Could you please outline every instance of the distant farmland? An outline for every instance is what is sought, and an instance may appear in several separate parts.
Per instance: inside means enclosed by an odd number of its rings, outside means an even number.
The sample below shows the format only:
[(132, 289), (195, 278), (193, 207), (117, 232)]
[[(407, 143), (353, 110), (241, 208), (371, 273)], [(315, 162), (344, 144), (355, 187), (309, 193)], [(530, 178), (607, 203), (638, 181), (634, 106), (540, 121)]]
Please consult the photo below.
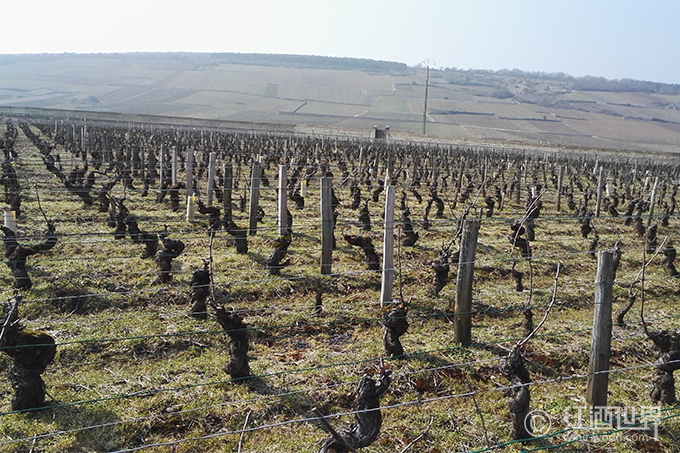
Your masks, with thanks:
[[(180, 117), (185, 118), (369, 130), (375, 125), (389, 125), (394, 133), (421, 134), (426, 71), (397, 63), (315, 57), (220, 54), (111, 54), (89, 55), (64, 54), (60, 55), (0, 55), (0, 107), (27, 107)], [(674, 152), (680, 145), (680, 96), (673, 85), (639, 91), (615, 91), (575, 90), (585, 81), (571, 78), (540, 77), (535, 74), (511, 71), (501, 73), (431, 69), (429, 83), (427, 135), (463, 140), (495, 140), (534, 144)], [(613, 89), (604, 83), (602, 90)]]

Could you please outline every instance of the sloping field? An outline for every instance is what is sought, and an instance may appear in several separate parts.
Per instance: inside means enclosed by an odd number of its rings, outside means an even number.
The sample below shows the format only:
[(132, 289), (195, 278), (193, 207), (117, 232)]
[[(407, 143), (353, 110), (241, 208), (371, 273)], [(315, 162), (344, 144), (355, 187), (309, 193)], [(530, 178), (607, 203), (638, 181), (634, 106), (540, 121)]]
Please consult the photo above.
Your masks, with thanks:
[[(369, 129), (375, 124), (390, 125), (393, 132), (417, 133), (421, 131), (425, 89), (425, 69), (416, 67), (394, 72), (371, 72), (347, 65), (340, 70), (308, 66), (304, 57), (299, 64), (286, 60), (285, 65), (240, 64), (209, 54), (113, 54), (91, 55), (64, 54), (60, 55), (0, 56), (0, 106), (31, 107), (158, 115), (193, 118), (265, 122), (329, 127)], [(428, 121), (438, 122), (438, 126), (428, 128), (428, 133), (450, 138), (476, 137), (481, 139), (526, 141), (530, 143), (554, 141), (557, 134), (559, 144), (569, 145), (569, 137), (576, 137), (579, 144), (640, 150), (650, 148), (672, 152), (680, 148), (680, 137), (674, 124), (680, 124), (680, 96), (647, 92), (574, 91), (567, 82), (480, 73), (453, 74), (433, 68), (430, 72), (428, 96)]]
[(573, 91), (568, 93), (557, 95), (558, 99), (572, 101), (597, 102), (619, 104), (631, 104), (637, 106), (646, 106), (655, 103), (675, 103), (680, 102), (680, 96), (673, 95), (642, 93), (622, 93), (612, 92), (590, 91)]
[(342, 104), (327, 102), (311, 101), (308, 102), (298, 110), (299, 113), (314, 114), (331, 115), (343, 117), (347, 117), (349, 116), (354, 117), (362, 115), (367, 112), (367, 107), (359, 105)]

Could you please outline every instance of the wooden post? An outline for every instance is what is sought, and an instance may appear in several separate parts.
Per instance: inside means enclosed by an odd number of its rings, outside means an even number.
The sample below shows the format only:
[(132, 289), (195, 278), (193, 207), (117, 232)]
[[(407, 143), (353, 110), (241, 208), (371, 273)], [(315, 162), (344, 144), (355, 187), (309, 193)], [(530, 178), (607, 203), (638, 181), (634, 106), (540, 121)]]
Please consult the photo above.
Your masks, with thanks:
[(278, 230), (279, 236), (285, 235), (289, 229), (287, 213), (287, 165), (279, 165), (279, 175), (278, 198), (278, 223), (279, 227)]
[(216, 157), (216, 152), (210, 152), (209, 157), (208, 181), (207, 184), (207, 205), (212, 206), (213, 193), (214, 187), (215, 169), (216, 161), (215, 163)]
[(187, 197), (192, 196), (193, 194), (193, 178), (194, 156), (194, 151), (192, 148), (188, 148), (186, 158), (186, 193)]
[(486, 189), (488, 181), (487, 182), (488, 174), (488, 158), (486, 155), (484, 158), (484, 162), (482, 172), (482, 197), (486, 198), (487, 194)]
[(431, 158), (432, 176), (433, 181), (436, 186), (438, 179), (439, 173), (438, 162), (439, 164), (437, 156), (433, 155)]
[(459, 197), (462, 186), (462, 181), (465, 170), (466, 162), (466, 158), (465, 160), (461, 158), (460, 168), (458, 173), (458, 177), (456, 183), (456, 193), (455, 193), (452, 205), (452, 209), (455, 210)]
[(132, 146), (128, 145), (125, 145), (125, 158), (124, 156), (125, 161), (124, 165), (131, 171), (132, 167)]
[(387, 302), (391, 302), (392, 298), (392, 290), (394, 274), (394, 206), (396, 190), (396, 186), (388, 185), (386, 191), (384, 225), (383, 254), (382, 279), (381, 284), (381, 294), (380, 298), (381, 308)]
[(359, 155), (358, 170), (359, 168), (358, 174), (360, 178), (362, 174), (363, 155), (363, 146), (360, 146)]
[(165, 156), (163, 144), (160, 145), (159, 158), (159, 166), (160, 184), (164, 183), (165, 167)]
[(548, 157), (547, 153), (545, 153), (543, 162), (542, 163), (543, 183), (543, 187), (546, 188), (547, 188), (547, 169), (546, 169)]
[(144, 178), (144, 169), (145, 155), (145, 151), (143, 146), (138, 147), (138, 172), (141, 173), (141, 177)]
[(255, 235), (257, 228), (257, 214), (259, 199), (259, 194), (261, 171), (261, 167), (259, 162), (254, 162), (252, 166), (251, 175), (251, 188), (250, 193), (249, 216), (249, 235)]
[(480, 219), (468, 219), (464, 221), (460, 245), (460, 249), (456, 291), (455, 312), (454, 325), (456, 342), (465, 345), (471, 345), (471, 319), (473, 278), (478, 234), (480, 225)]
[(177, 151), (175, 146), (173, 146), (171, 150), (171, 172), (172, 184), (173, 186), (177, 184), (177, 170), (178, 166), (177, 155)]
[(118, 146), (117, 148), (114, 148), (115, 154), (116, 155), (112, 157), (117, 166), (118, 165), (124, 164), (124, 154), (122, 146)]
[(228, 163), (223, 163), (223, 199), (224, 221), (229, 228), (232, 220), (232, 198), (233, 176), (233, 172), (232, 165)]
[(651, 194), (650, 201), (649, 218), (648, 216), (647, 222), (647, 226), (651, 225), (654, 214), (654, 212), (656, 201), (657, 190), (659, 181), (658, 175), (655, 179)]
[(608, 374), (611, 351), (612, 313), (613, 283), (613, 251), (602, 250), (598, 252), (598, 264), (595, 285), (595, 301), (593, 325), (588, 373), (586, 401), (593, 408), (607, 406), (608, 379)]
[(155, 184), (156, 178), (158, 174), (156, 170), (158, 162), (154, 148), (149, 148), (146, 153), (146, 176), (149, 182), (148, 183), (150, 186)]
[(195, 220), (196, 204), (196, 197), (192, 195), (191, 196), (187, 196), (186, 213), (186, 221), (188, 222), (192, 222)]
[(388, 182), (388, 184), (392, 184), (392, 180), (395, 176), (394, 163), (395, 163), (394, 158), (394, 151), (391, 147), (388, 151), (388, 160), (386, 172), (386, 178)]
[(16, 234), (18, 229), (17, 227), (15, 211), (4, 210), (4, 226), (11, 230)]
[(107, 164), (112, 160), (111, 157), (111, 151), (108, 146), (107, 139), (107, 135), (102, 133), (101, 137), (101, 141), (102, 155), (101, 160), (102, 164), (107, 163)]
[(595, 217), (600, 217), (600, 212), (604, 182), (604, 171), (603, 166), (600, 166), (599, 171), (598, 182), (596, 202), (595, 213)]
[(331, 273), (332, 263), (333, 237), (333, 215), (331, 197), (331, 177), (321, 177), (321, 197), (320, 204), (321, 226), (321, 274), (326, 275)]
[(560, 170), (558, 178), (557, 199), (557, 203), (556, 210), (559, 212), (561, 209), (561, 199), (564, 173), (565, 169), (564, 165), (560, 166)]

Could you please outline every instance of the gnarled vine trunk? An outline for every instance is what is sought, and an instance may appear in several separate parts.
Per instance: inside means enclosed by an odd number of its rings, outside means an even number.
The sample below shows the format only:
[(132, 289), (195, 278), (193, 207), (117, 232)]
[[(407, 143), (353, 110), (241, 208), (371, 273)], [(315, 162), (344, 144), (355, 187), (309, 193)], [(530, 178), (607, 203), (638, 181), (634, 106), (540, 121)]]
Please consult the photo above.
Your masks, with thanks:
[(501, 358), (500, 365), (500, 369), (503, 374), (510, 382), (512, 387), (503, 391), (508, 398), (508, 407), (511, 417), (512, 423), (510, 431), (511, 437), (515, 440), (520, 440), (529, 439), (533, 437), (527, 429), (531, 427), (530, 412), (530, 392), (528, 384), (530, 380), (529, 374), (525, 367), (524, 360), (520, 350), (520, 346), (516, 345), (507, 356)]
[(218, 322), (229, 338), (229, 361), (225, 366), (225, 370), (231, 377), (231, 378), (240, 382), (251, 376), (249, 365), (248, 352), (248, 336), (247, 327), (240, 316), (234, 312), (229, 312), (223, 307), (216, 307), (216, 317)]
[(0, 346), (3, 352), (12, 358), (13, 362), (8, 372), (8, 377), (14, 391), (11, 403), (13, 411), (21, 411), (45, 407), (45, 384), (41, 376), (53, 359), (56, 353), (56, 347), (54, 339), (49, 335), (43, 332), (26, 331), (18, 324), (18, 306), (20, 298), (5, 306), (5, 320), (0, 337)]
[[(355, 421), (349, 425), (340, 427), (336, 430), (339, 436), (349, 445), (355, 449), (369, 446), (378, 437), (382, 423), (382, 417), (379, 409), (381, 396), (387, 391), (391, 381), (388, 370), (382, 369), (376, 380), (364, 374), (359, 383), (356, 400), (353, 408), (355, 412)], [(322, 445), (318, 453), (348, 453), (349, 451), (344, 445), (336, 440), (333, 436), (328, 436)]]
[(283, 261), (287, 254), (287, 250), (291, 242), (291, 234), (285, 234), (278, 237), (274, 242), (274, 250), (265, 262), (265, 263), (270, 275), (275, 276), (281, 275), (280, 274), (281, 269), (290, 264), (290, 259)]
[(183, 252), (185, 245), (182, 241), (167, 238), (167, 232), (162, 235), (161, 240), (163, 244), (163, 250), (158, 251), (155, 257), (155, 260), (159, 267), (157, 282), (162, 283), (169, 283), (172, 279), (172, 275), (170, 274), (172, 267), (172, 260), (177, 257)]
[(676, 402), (674, 371), (680, 369), (680, 330), (661, 330), (649, 332), (647, 334), (659, 351), (658, 361), (654, 368), (651, 384), (650, 396), (653, 402), (669, 405)]
[(7, 264), (11, 271), (15, 279), (13, 287), (16, 289), (27, 289), (33, 286), (26, 267), (28, 257), (43, 251), (49, 250), (55, 246), (57, 242), (57, 237), (55, 230), (54, 222), (49, 221), (47, 230), (44, 235), (44, 240), (42, 243), (30, 246), (20, 245), (17, 240), (15, 232), (4, 226), (0, 228), (4, 235), (2, 239), (5, 247), (5, 256), (7, 259)]
[(191, 279), (190, 284), (192, 288), (192, 294), (191, 296), (192, 306), (190, 310), (190, 315), (197, 319), (207, 319), (207, 299), (210, 295), (211, 288), (210, 287), (211, 281), (209, 267), (209, 260), (204, 260), (203, 268), (195, 271), (194, 272)]
[(401, 304), (392, 311), (384, 313), (382, 320), (384, 328), (385, 326), (383, 340), (386, 353), (389, 356), (402, 358), (404, 354), (404, 349), (399, 338), (407, 331), (409, 325), (406, 317), (408, 310), (407, 306)]
[(363, 250), (368, 270), (380, 270), (381, 266), (380, 259), (370, 238), (363, 236), (358, 236), (344, 235), (344, 239), (351, 245), (358, 246)]

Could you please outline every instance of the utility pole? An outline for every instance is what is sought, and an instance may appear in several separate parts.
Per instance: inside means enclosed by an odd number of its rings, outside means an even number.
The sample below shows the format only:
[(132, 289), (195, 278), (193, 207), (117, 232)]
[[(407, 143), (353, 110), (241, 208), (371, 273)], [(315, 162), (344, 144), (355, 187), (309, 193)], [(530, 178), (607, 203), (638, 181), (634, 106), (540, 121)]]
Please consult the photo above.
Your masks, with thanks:
[(424, 108), (423, 112), (422, 129), (422, 135), (426, 134), (427, 109), (428, 94), (429, 82), (429, 77), (430, 63), (434, 63), (429, 60), (424, 60), (426, 61), (420, 62), (426, 64), (426, 72), (425, 91)]

